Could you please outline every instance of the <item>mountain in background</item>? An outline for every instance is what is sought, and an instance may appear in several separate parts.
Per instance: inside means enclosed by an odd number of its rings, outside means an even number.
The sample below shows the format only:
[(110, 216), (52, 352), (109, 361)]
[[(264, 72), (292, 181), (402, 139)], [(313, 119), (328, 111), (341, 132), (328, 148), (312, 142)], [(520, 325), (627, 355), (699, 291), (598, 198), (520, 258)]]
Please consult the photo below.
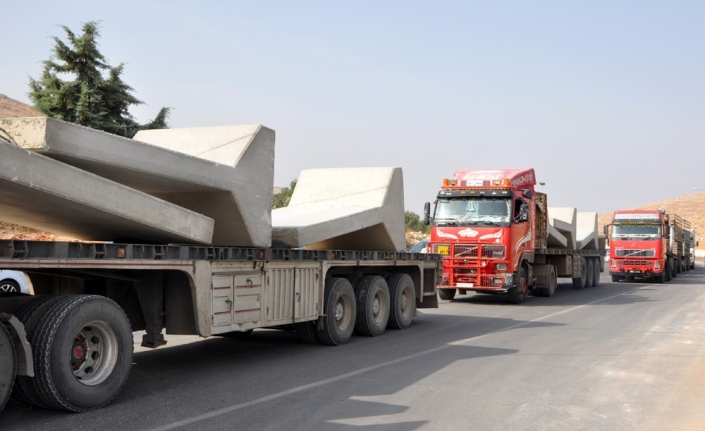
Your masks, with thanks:
[(29, 117), (44, 116), (39, 112), (32, 107), (26, 104), (8, 97), (4, 94), (0, 94), (0, 118), (15, 117)]

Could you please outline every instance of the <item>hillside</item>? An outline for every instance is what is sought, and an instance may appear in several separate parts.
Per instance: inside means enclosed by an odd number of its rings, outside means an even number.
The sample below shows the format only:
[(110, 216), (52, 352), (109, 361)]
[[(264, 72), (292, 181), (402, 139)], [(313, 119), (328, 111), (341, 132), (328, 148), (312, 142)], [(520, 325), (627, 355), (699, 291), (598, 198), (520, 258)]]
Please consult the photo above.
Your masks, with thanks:
[(37, 111), (32, 107), (26, 104), (10, 98), (3, 94), (0, 94), (0, 118), (15, 117), (29, 117), (42, 116), (42, 114)]
[[(691, 227), (696, 229), (696, 235), (697, 239), (700, 243), (698, 249), (705, 250), (705, 192), (701, 192), (682, 196), (632, 208), (622, 208), (625, 209), (664, 209), (669, 213), (674, 213), (691, 222)], [(608, 213), (599, 215), (599, 232), (602, 233), (603, 226), (610, 223), (613, 215), (612, 213)]]

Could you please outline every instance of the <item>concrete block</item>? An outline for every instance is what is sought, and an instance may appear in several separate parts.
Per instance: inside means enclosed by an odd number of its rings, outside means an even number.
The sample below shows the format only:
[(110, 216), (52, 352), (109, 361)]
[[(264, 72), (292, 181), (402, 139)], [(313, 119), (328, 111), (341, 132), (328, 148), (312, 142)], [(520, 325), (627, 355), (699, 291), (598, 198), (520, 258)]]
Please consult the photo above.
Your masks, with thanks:
[(567, 238), (557, 229), (553, 225), (549, 220), (548, 229), (548, 234), (547, 243), (549, 247), (562, 248), (567, 248), (568, 242)]
[[(566, 241), (565, 248), (572, 249), (576, 249), (576, 224), (577, 210), (574, 208), (555, 208), (549, 207), (548, 209), (549, 225), (560, 232)], [(551, 239), (551, 229), (549, 229), (549, 242)], [(559, 239), (554, 237), (554, 241)]]
[(109, 180), (0, 140), (0, 220), (14, 223), (83, 240), (104, 241), (115, 241), (122, 240), (170, 243), (196, 243), (209, 244), (212, 239), (214, 221), (210, 218)]
[(576, 219), (577, 224), (576, 228), (576, 238), (577, 248), (587, 250), (596, 250), (599, 248), (598, 243), (598, 214), (595, 212), (578, 212)]
[(273, 237), (295, 247), (304, 247), (312, 249), (400, 251), (405, 248), (405, 237), (403, 187), (403, 177), (401, 168), (341, 168), (337, 169), (312, 169), (302, 171), (288, 207), (274, 210), (272, 214)]
[(233, 126), (139, 131), (133, 140), (45, 117), (0, 119), (0, 127), (7, 130), (17, 144), (23, 147), (207, 216), (215, 220), (212, 245), (269, 247), (271, 241), (271, 206), (273, 197), (274, 131), (260, 125)]

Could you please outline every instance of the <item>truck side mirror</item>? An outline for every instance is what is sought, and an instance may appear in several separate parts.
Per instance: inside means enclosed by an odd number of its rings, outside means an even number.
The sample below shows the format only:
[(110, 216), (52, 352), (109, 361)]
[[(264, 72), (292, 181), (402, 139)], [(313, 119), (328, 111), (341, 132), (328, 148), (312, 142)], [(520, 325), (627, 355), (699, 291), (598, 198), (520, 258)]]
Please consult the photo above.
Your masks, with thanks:
[(666, 225), (665, 234), (667, 236), (671, 235), (670, 234), (671, 229), (671, 225)]
[(430, 223), (430, 203), (428, 202), (427, 201), (424, 205), (424, 217), (423, 221), (424, 225), (429, 225)]
[(529, 208), (528, 204), (524, 203), (520, 206), (519, 220), (520, 222), (524, 222), (528, 221), (529, 217)]
[(523, 190), (523, 193), (526, 198), (531, 199), (533, 196), (533, 194), (531, 190), (529, 189), (525, 189), (527, 190)]
[(609, 233), (609, 225), (605, 225), (603, 228), (603, 232), (606, 237)]

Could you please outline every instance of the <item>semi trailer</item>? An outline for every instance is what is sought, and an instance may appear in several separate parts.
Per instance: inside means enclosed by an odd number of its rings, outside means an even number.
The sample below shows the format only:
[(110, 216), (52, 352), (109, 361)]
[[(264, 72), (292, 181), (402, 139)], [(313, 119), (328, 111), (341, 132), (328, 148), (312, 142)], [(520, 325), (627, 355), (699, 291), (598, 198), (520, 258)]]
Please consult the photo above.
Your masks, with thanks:
[(259, 327), (294, 331), (303, 342), (340, 346), (354, 335), (380, 336), (388, 329), (408, 329), (419, 308), (437, 307), (436, 283), (440, 280), (441, 255), (400, 252), (404, 246), (403, 181), (401, 167), (303, 170), (288, 208), (272, 210), (274, 131), (260, 125), (142, 131), (134, 141), (48, 118), (0, 119), (11, 142), (0, 141), (0, 219), (75, 238), (72, 242), (0, 240), (0, 268), (28, 273), (35, 295), (0, 294), (0, 410), (11, 396), (24, 405), (78, 412), (99, 408), (110, 402), (125, 384), (132, 363), (134, 331), (144, 331), (142, 346), (156, 348), (166, 343), (165, 334), (235, 337), (247, 335)]
[(610, 235), (610, 249), (609, 272), (614, 282), (638, 279), (653, 279), (659, 283), (669, 281), (680, 273), (691, 268), (689, 258), (694, 237), (690, 234), (690, 222), (675, 214), (670, 214), (662, 209), (647, 209), (645, 210), (623, 210), (615, 211), (611, 224), (604, 227), (604, 233)]
[(576, 289), (599, 285), (599, 275), (604, 269), (604, 249), (599, 248), (596, 213), (580, 213), (574, 208), (548, 208), (546, 194), (535, 192), (536, 179), (534, 169), (505, 169), (501, 170), (486, 170), (456, 171), (453, 178), (444, 179), (436, 200), (432, 216), (430, 203), (425, 204), (424, 221), (432, 225), (428, 250), (444, 256), (442, 280), (437, 287), (441, 299), (452, 300), (457, 293), (465, 294), (469, 291), (491, 294), (506, 294), (510, 303), (521, 304), (528, 295), (551, 297), (556, 290), (558, 278), (571, 278)]

